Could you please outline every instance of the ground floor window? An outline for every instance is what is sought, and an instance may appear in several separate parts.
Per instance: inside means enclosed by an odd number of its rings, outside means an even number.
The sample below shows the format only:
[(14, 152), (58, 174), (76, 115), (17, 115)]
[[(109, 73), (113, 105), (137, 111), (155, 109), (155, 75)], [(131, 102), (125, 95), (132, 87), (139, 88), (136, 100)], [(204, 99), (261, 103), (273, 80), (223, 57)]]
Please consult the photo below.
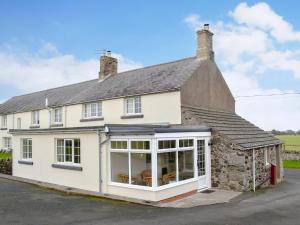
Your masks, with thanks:
[(4, 137), (3, 140), (3, 148), (7, 149), (11, 149), (12, 147), (11, 138), (9, 137)]
[(111, 181), (114, 182), (144, 186), (152, 186), (152, 173), (151, 166), (152, 164), (150, 148), (150, 141), (146, 140), (112, 140), (111, 143), (110, 163), (111, 171)]
[(205, 141), (203, 140), (198, 140), (197, 143), (197, 162), (198, 172), (198, 176), (202, 176), (205, 175), (206, 171), (205, 173)]
[(265, 164), (267, 167), (271, 162), (270, 150), (267, 148), (264, 150), (264, 154)]
[(60, 163), (72, 163), (79, 164), (81, 163), (80, 140), (81, 139), (56, 139), (56, 161)]
[(22, 159), (29, 160), (33, 159), (32, 158), (32, 139), (21, 139), (21, 141)]

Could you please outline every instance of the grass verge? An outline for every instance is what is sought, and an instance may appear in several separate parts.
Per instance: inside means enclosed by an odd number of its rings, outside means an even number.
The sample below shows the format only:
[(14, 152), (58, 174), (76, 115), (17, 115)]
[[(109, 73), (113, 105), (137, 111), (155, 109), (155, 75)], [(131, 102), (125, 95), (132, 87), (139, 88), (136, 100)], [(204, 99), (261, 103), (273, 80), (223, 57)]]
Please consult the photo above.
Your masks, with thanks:
[(300, 169), (300, 161), (294, 160), (284, 160), (283, 163), (284, 168), (291, 169)]

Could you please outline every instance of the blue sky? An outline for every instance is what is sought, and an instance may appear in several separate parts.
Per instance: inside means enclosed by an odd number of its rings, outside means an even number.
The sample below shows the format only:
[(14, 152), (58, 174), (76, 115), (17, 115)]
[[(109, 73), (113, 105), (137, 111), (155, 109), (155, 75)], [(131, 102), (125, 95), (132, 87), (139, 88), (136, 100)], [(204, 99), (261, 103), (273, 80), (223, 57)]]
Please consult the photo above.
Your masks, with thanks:
[[(56, 86), (96, 78), (98, 68), (97, 62), (99, 50), (109, 49), (122, 58), (121, 63), (123, 70), (165, 62), (195, 55), (196, 44), (195, 32), (203, 22), (209, 22), (215, 35), (216, 46), (215, 50), (216, 60), (235, 96), (253, 94), (291, 92), (300, 92), (300, 68), (290, 69), (300, 61), (299, 53), (300, 49), (300, 22), (299, 17), (300, 3), (296, 1), (248, 1), (244, 2), (231, 0), (223, 1), (201, 0), (173, 1), (169, 0), (161, 1), (83, 1), (59, 0), (45, 1), (29, 0), (25, 1), (9, 0), (0, 0), (0, 70), (0, 102), (12, 96)], [(248, 106), (262, 101), (262, 106), (276, 107), (276, 100), (265, 99), (237, 102), (237, 110), (244, 116), (267, 129), (274, 128), (283, 129), (287, 128), (300, 129), (300, 124), (294, 125), (292, 121), (285, 121), (286, 126), (275, 124), (275, 114), (273, 120), (265, 123), (266, 115), (257, 107), (255, 115), (247, 111)], [(258, 32), (258, 36), (253, 35), (253, 49), (242, 49), (238, 52), (231, 52), (223, 43), (222, 38), (234, 37), (245, 39), (245, 32)], [(280, 40), (272, 34), (278, 32), (271, 23), (278, 20), (283, 28), (287, 22), (293, 29), (288, 37), (283, 34)], [(298, 115), (300, 106), (295, 103), (297, 98), (287, 98), (283, 105), (297, 105), (279, 115)], [(286, 57), (284, 62), (273, 60), (277, 55)], [(263, 47), (256, 49), (256, 42)], [(252, 46), (246, 41), (245, 46)], [(275, 54), (267, 55), (270, 51)], [(248, 68), (241, 68), (249, 64)], [(241, 86), (238, 82), (244, 82)], [(68, 64), (65, 69), (64, 63)], [(235, 57), (239, 59), (230, 60)]]

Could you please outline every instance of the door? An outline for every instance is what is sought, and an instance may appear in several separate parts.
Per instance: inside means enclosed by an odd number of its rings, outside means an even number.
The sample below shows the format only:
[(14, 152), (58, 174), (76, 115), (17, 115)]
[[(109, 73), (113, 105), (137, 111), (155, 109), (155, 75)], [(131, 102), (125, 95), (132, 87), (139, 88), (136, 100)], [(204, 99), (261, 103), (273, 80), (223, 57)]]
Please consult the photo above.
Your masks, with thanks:
[(198, 180), (198, 189), (202, 189), (207, 188), (207, 181), (206, 174), (207, 176), (206, 165), (206, 157), (207, 159), (206, 152), (206, 145), (205, 140), (197, 140), (197, 162)]

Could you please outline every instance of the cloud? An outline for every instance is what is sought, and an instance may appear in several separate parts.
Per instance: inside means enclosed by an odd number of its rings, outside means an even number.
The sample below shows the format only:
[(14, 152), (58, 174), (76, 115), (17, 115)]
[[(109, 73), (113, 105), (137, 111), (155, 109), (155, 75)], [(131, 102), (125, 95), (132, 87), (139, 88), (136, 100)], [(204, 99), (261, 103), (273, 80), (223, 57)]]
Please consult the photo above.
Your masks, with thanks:
[[(270, 74), (292, 74), (297, 83), (300, 79), (300, 32), (295, 30), (291, 24), (286, 21), (279, 15), (266, 3), (259, 3), (249, 6), (245, 3), (239, 3), (233, 10), (228, 13), (228, 17), (226, 21), (218, 21), (210, 22), (214, 35), (214, 48), (216, 59), (231, 90), (235, 96), (291, 92), (299, 92), (299, 90), (285, 89), (274, 86), (274, 88), (264, 88), (259, 81), (263, 80), (272, 83)], [(237, 113), (263, 128), (269, 130), (274, 128), (284, 130), (289, 129), (300, 130), (300, 119), (299, 121), (300, 105), (299, 96), (280, 97), (238, 98), (236, 102), (236, 109)], [(184, 19), (188, 26), (194, 30), (200, 29), (204, 22), (199, 14), (191, 14)], [(281, 78), (284, 83), (284, 76)], [(294, 45), (290, 45), (292, 41)]]
[[(14, 48), (14, 47), (8, 44), (3, 44), (0, 48), (0, 84), (18, 89), (22, 93), (31, 92), (78, 82), (94, 79), (98, 77), (99, 64), (99, 60), (94, 59), (82, 60), (77, 59), (73, 54), (61, 54), (54, 44), (50, 43), (43, 43), (41, 47), (35, 52), (30, 52)], [(119, 71), (124, 71), (138, 68), (143, 66), (141, 64), (127, 58), (120, 54), (114, 54), (113, 56), (117, 57), (119, 62)]]

